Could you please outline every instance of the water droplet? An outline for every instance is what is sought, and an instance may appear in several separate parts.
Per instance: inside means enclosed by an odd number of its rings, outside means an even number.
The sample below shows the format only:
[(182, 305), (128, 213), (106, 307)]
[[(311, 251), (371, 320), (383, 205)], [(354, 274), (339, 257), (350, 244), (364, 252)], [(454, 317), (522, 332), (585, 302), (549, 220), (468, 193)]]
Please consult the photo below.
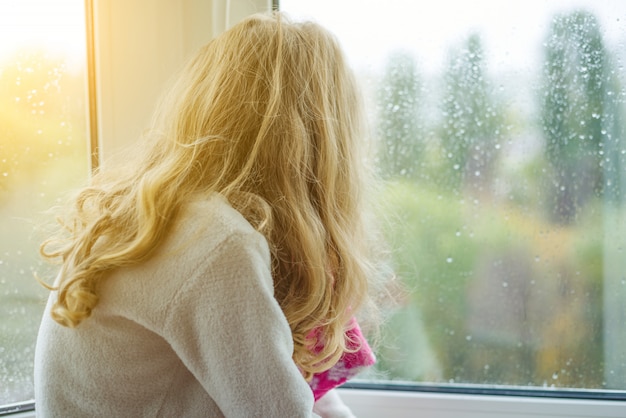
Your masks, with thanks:
[(453, 262), (453, 258), (452, 257), (448, 257), (447, 259), (446, 257), (446, 261), (447, 263), (451, 263)]
[(553, 372), (552, 378), (553, 380), (557, 380), (558, 378), (559, 377), (557, 372), (555, 372), (554, 374)]
[(535, 256), (535, 262), (539, 262), (540, 260), (540, 256), (536, 255), (538, 256)]
[(466, 338), (467, 341), (471, 341), (472, 340), (472, 336), (471, 335), (467, 335)]
[(502, 287), (507, 288), (508, 286), (508, 282), (502, 282)]

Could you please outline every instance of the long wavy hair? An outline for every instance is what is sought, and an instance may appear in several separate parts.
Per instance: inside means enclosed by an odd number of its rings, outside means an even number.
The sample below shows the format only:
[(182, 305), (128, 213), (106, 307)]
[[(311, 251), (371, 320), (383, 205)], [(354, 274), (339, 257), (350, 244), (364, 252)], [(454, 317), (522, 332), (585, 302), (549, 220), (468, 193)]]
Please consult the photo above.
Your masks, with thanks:
[(141, 154), (122, 169), (100, 170), (72, 202), (61, 222), (65, 233), (41, 244), (45, 258), (62, 260), (62, 269), (55, 285), (47, 288), (59, 291), (50, 315), (61, 325), (75, 327), (88, 318), (98, 302), (98, 285), (112, 270), (147, 260), (165, 236), (181, 207), (194, 194), (212, 192), (221, 194), (267, 239), (271, 252), (275, 295), (290, 325), (294, 343), (294, 359), (306, 378), (331, 367), (347, 348), (345, 329), (349, 319), (369, 302), (368, 289), (374, 272), (369, 257), (369, 229), (363, 216), (368, 174), (363, 163), (363, 114), (355, 81), (335, 38), (319, 25), (309, 22), (294, 23), (279, 13), (249, 17), (204, 46), (186, 66), (156, 112), (151, 129), (146, 133)]

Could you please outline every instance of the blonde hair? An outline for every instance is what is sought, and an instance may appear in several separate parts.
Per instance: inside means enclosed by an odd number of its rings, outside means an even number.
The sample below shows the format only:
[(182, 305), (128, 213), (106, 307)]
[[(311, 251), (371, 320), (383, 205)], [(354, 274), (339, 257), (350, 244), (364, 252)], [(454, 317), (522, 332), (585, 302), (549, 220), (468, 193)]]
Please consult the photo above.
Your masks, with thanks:
[(42, 254), (49, 258), (62, 257), (63, 266), (55, 288), (59, 294), (50, 314), (59, 323), (73, 328), (89, 317), (98, 300), (98, 284), (112, 270), (146, 260), (166, 234), (178, 210), (192, 194), (219, 192), (265, 236), (271, 249), (275, 295), (290, 325), (294, 343), (294, 360), (307, 378), (332, 366), (346, 349), (345, 328), (349, 320), (368, 300), (368, 280), (372, 275), (364, 213), (363, 193), (367, 176), (362, 163), (363, 125), (359, 94), (335, 37), (313, 22), (292, 23), (279, 13), (252, 16), (205, 45), (184, 69), (157, 113), (142, 155), (124, 170), (103, 170), (94, 176), (91, 185), (80, 192), (62, 223), (67, 232), (64, 242), (55, 238), (42, 244)]

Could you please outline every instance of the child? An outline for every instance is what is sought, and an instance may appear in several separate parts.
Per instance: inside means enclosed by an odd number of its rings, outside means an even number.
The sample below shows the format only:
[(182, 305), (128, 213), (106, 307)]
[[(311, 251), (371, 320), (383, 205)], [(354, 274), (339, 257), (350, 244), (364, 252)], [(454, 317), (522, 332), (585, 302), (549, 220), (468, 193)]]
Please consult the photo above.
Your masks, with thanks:
[(252, 16), (209, 43), (190, 61), (160, 107), (142, 149), (121, 167), (100, 170), (63, 215), (64, 234), (41, 245), (44, 256), (63, 260), (38, 335), (35, 365), (36, 405), (39, 417), (54, 416), (169, 416), (300, 417), (320, 415), (346, 417), (353, 416), (333, 390), (315, 403), (310, 384), (351, 354), (356, 366), (371, 364), (370, 352), (352, 318), (367, 304), (372, 270), (368, 251), (371, 241), (363, 218), (365, 175), (362, 165), (362, 116), (354, 80), (334, 37), (314, 23), (291, 23), (279, 14)]

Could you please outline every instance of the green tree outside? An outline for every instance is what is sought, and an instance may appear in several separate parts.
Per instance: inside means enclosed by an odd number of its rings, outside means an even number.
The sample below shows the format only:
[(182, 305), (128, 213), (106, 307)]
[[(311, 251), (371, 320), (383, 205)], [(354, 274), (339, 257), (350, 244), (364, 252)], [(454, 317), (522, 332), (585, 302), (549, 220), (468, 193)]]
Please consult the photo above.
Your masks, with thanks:
[(481, 37), (477, 34), (471, 34), (461, 48), (453, 50), (450, 54), (444, 74), (444, 87), (442, 105), (443, 122), (440, 131), (441, 149), (443, 162), (443, 172), (450, 188), (457, 190), (462, 186), (470, 187), (483, 192), (487, 190), (494, 165), (498, 155), (499, 144), (502, 134), (502, 113), (493, 95), (493, 91), (485, 70), (485, 61)]
[(554, 17), (546, 42), (543, 74), (542, 121), (546, 144), (546, 155), (551, 171), (545, 186), (547, 196), (554, 196), (548, 203), (551, 218), (555, 223), (568, 224), (574, 222), (584, 206), (593, 194), (599, 195), (603, 188), (602, 163), (604, 151), (602, 147), (606, 121), (605, 102), (608, 87), (606, 54), (599, 25), (594, 15), (582, 10)]
[(421, 120), (420, 107), (420, 93), (421, 85), (415, 59), (407, 52), (397, 51), (389, 57), (383, 78), (378, 91), (379, 122), (377, 131), (379, 143), (378, 152), (378, 165), (382, 175), (386, 178), (403, 177), (408, 178), (416, 176), (419, 172), (418, 165), (421, 159), (424, 147), (424, 128)]

